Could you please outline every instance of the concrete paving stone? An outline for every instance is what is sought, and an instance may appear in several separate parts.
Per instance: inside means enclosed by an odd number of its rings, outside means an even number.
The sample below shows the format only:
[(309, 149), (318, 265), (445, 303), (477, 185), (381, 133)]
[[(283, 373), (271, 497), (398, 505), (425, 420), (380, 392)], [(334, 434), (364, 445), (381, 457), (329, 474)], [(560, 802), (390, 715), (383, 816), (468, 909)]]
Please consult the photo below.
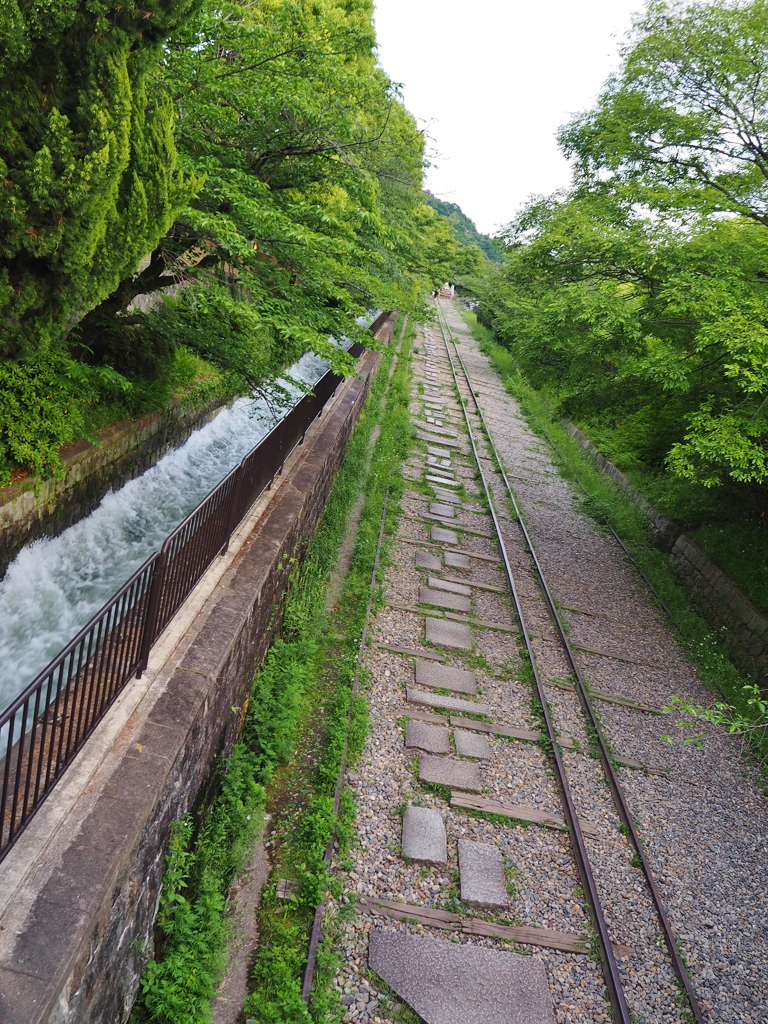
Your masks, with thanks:
[(432, 527), (431, 532), (431, 539), (434, 541), (447, 544), (458, 545), (458, 537), (456, 532), (442, 527)]
[(464, 761), (448, 757), (440, 757), (426, 754), (419, 759), (419, 781), (424, 782), (443, 785), (449, 788), (477, 794), (481, 793), (483, 784), (480, 768), (476, 763)]
[(417, 660), (415, 666), (415, 682), (419, 685), (450, 690), (461, 693), (473, 695), (477, 693), (477, 685), (474, 673), (468, 670)]
[(470, 650), (472, 646), (470, 629), (468, 625), (443, 619), (426, 617), (426, 639), (431, 643), (441, 646)]
[(490, 759), (492, 752), (487, 736), (481, 733), (469, 731), (461, 729), (456, 729), (454, 733), (454, 737), (456, 745), (456, 751), (459, 756), (483, 759)]
[(418, 862), (440, 865), (447, 863), (447, 846), (445, 826), (443, 816), (439, 811), (409, 804), (403, 817), (402, 840), (402, 855)]
[(450, 459), (452, 455), (451, 451), (445, 448), (429, 445), (427, 448), (428, 453), (434, 456)]
[(418, 549), (415, 554), (415, 565), (420, 568), (435, 571), (439, 571), (441, 568), (440, 558), (432, 553)]
[(459, 838), (458, 851), (462, 902), (474, 904), (488, 909), (507, 906), (509, 901), (506, 886), (503, 855), (497, 846)]
[(446, 551), (444, 555), (444, 562), (447, 567), (469, 569), (471, 568), (471, 564), (469, 556), (461, 553)]
[(461, 498), (454, 493), (435, 485), (434, 489), (436, 497), (440, 502), (448, 502), (455, 505), (461, 505)]
[(445, 517), (453, 518), (455, 514), (453, 507), (449, 504), (444, 504), (440, 502), (432, 502), (429, 507), (430, 511), (433, 515), (439, 515)]
[(372, 927), (369, 934), (368, 964), (426, 1024), (554, 1024), (555, 1020), (544, 964), (537, 958), (466, 943), (457, 943), (427, 936), (419, 936)]
[(406, 748), (417, 749), (429, 754), (451, 754), (449, 728), (415, 720), (411, 720), (406, 723), (406, 733), (405, 744)]
[(424, 587), (420, 587), (419, 592), (419, 602), (441, 608), (444, 608), (468, 614), (471, 610), (471, 603), (469, 599), (464, 596)]
[(429, 482), (439, 484), (439, 485), (460, 486), (458, 481), (444, 477), (437, 476), (431, 473), (425, 475), (425, 480)]
[(421, 705), (441, 708), (457, 712), (480, 714), (492, 716), (493, 710), (490, 705), (468, 701), (459, 698), (424, 692), (408, 687), (406, 697), (406, 701)]
[(456, 594), (460, 594), (468, 597), (471, 596), (471, 589), (469, 585), (444, 580), (434, 577), (429, 577), (427, 585), (431, 588)]

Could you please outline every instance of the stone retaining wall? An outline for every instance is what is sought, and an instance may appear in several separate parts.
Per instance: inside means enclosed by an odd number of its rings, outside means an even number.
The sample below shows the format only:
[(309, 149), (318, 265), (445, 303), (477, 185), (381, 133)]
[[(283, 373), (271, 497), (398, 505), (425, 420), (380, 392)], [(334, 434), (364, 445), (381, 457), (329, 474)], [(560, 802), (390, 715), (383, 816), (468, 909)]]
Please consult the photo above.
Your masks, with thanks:
[(150, 468), (170, 449), (179, 445), (196, 430), (212, 420), (223, 406), (219, 398), (185, 406), (177, 399), (164, 411), (148, 415), (138, 420), (122, 421), (100, 432), (97, 445), (83, 440), (67, 448), (63, 455), (63, 475), (59, 478), (48, 478), (35, 486), (29, 479), (0, 488), (0, 579), (21, 547), (39, 537), (56, 535), (91, 512), (111, 488), (121, 485)]
[(683, 531), (679, 526), (658, 512), (615, 466), (598, 451), (589, 439), (570, 422), (565, 421), (564, 426), (590, 454), (600, 470), (619, 484), (644, 511), (657, 547), (668, 554), (678, 575), (698, 608), (712, 627), (724, 631), (726, 642), (736, 666), (765, 684), (768, 679), (768, 619)]
[[(300, 456), (257, 522), (253, 532), (205, 606), (203, 624), (128, 745), (80, 830), (41, 890), (34, 893), (23, 929), (0, 945), (0, 1021), (4, 1024), (121, 1024), (128, 1019), (144, 965), (152, 953), (153, 930), (163, 870), (164, 851), (171, 824), (193, 807), (219, 755), (229, 753), (241, 726), (241, 714), (254, 672), (278, 631), (291, 561), (304, 550), (324, 510), (332, 483), (380, 360), (379, 353), (368, 351), (361, 361), (358, 378), (348, 379), (336, 401), (308, 434)], [(391, 321), (376, 333), (384, 341), (391, 335)]]

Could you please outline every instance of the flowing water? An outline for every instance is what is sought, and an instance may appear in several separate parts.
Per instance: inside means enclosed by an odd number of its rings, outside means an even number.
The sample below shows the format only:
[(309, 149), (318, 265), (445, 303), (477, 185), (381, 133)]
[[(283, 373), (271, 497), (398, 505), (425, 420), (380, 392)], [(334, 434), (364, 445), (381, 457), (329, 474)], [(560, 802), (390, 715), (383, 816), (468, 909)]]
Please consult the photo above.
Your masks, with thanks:
[[(191, 435), (184, 445), (169, 452), (144, 474), (105, 496), (97, 509), (58, 536), (35, 541), (20, 552), (0, 583), (0, 710), (8, 706), (109, 599), (153, 551), (158, 550), (166, 537), (300, 398), (303, 390), (282, 377), (269, 397), (241, 398), (219, 413), (211, 422)], [(328, 368), (328, 362), (308, 353), (287, 371), (287, 377), (307, 385), (313, 385)]]

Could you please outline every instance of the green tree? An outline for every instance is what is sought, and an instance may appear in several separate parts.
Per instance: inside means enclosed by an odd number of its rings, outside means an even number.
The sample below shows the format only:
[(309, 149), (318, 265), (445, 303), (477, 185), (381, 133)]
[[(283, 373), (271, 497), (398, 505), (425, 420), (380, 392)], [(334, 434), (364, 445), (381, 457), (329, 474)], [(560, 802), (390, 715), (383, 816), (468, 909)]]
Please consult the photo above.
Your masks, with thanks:
[(652, 1), (635, 22), (619, 72), (608, 83), (595, 108), (562, 129), (559, 138), (566, 155), (574, 158), (574, 184), (571, 192), (533, 203), (506, 232), (508, 255), (498, 296), (487, 294), (482, 313), (514, 345), (533, 380), (549, 388), (567, 412), (612, 419), (635, 432), (631, 443), (649, 462), (705, 487), (746, 486), (768, 517), (768, 224), (768, 4), (763, 0), (697, 3)]
[(157, 243), (189, 197), (191, 182), (176, 168), (172, 105), (159, 87), (155, 71), (164, 39), (197, 7), (197, 0), (157, 0), (150, 9), (132, 2), (61, 0), (48, 5), (29, 0), (8, 0), (0, 11), (0, 32), (4, 40), (0, 69), (0, 356), (15, 356), (53, 343), (72, 320), (108, 295)]
[[(259, 358), (250, 361), (264, 373), (280, 368), (309, 347), (343, 361), (328, 344), (328, 336), (359, 332), (355, 319), (371, 307), (421, 308), (419, 294), (448, 263), (455, 246), (421, 196), (423, 139), (385, 74), (376, 66), (371, 4), (365, 0), (263, 0), (257, 5), (246, 2), (210, 3), (171, 40), (160, 74), (179, 114), (176, 136), (183, 167), (203, 184), (155, 250), (146, 269), (123, 280), (110, 298), (80, 321), (78, 333), (88, 347), (98, 350), (106, 325), (136, 297), (197, 278), (206, 287), (230, 292), (227, 323), (237, 317), (238, 301)], [(183, 337), (215, 357), (218, 317), (201, 317), (192, 333), (186, 316)], [(181, 307), (213, 308), (208, 299), (183, 298)]]
[(512, 349), (531, 382), (547, 391), (567, 415), (617, 425), (644, 463), (709, 486), (748, 485), (763, 514), (768, 506), (768, 280), (763, 269), (768, 263), (768, 231), (746, 218), (697, 222), (687, 230), (633, 213), (630, 206), (599, 194), (578, 194), (535, 202), (506, 232), (507, 256), (503, 269), (483, 296), (480, 315)]
[(577, 181), (591, 186), (597, 177), (630, 188), (635, 198), (654, 209), (675, 211), (734, 212), (768, 226), (768, 2), (761, 0), (698, 3), (653, 1), (636, 20), (619, 71), (608, 83), (595, 108), (580, 116), (560, 131), (560, 141), (566, 155), (575, 157)]

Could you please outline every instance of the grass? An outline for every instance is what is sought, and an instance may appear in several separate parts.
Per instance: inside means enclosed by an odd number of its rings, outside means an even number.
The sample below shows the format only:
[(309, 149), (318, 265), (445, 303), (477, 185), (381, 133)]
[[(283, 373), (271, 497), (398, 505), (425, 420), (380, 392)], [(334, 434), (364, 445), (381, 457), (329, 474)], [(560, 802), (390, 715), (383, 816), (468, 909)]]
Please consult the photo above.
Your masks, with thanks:
[[(582, 448), (553, 414), (548, 404), (525, 380), (508, 350), (497, 343), (491, 331), (476, 322), (475, 314), (467, 313), (466, 318), (482, 350), (490, 359), (509, 392), (518, 400), (531, 428), (552, 443), (555, 461), (565, 479), (580, 482), (587, 493), (583, 500), (583, 509), (600, 524), (609, 524), (621, 538), (669, 610), (678, 640), (698, 670), (699, 678), (715, 693), (723, 696), (733, 707), (737, 714), (754, 721), (757, 713), (749, 702), (751, 694), (750, 679), (736, 668), (730, 659), (725, 631), (712, 629), (693, 605), (687, 593), (678, 582), (667, 557), (651, 545), (651, 539), (642, 511), (617, 484), (602, 474)], [(768, 757), (768, 729), (761, 728), (752, 735), (751, 743), (761, 759)]]
[[(407, 358), (400, 359), (390, 384), (388, 369), (394, 353), (388, 349), (335, 481), (320, 525), (304, 556), (294, 563), (285, 608), (282, 633), (253, 682), (241, 743), (221, 767), (222, 793), (195, 823), (190, 817), (175, 826), (168, 850), (163, 900), (157, 923), (157, 956), (146, 968), (131, 1023), (200, 1024), (210, 1020), (210, 1002), (223, 972), (229, 939), (225, 895), (249, 853), (265, 807), (272, 817), (271, 846), (274, 871), (264, 892), (259, 918), (260, 944), (245, 1012), (261, 1021), (306, 1021), (310, 1019), (300, 991), (311, 917), (328, 881), (323, 855), (334, 827), (333, 797), (345, 736), (360, 639), (385, 493), (391, 477), (395, 485), (386, 524), (389, 534), (394, 530), (400, 476), (396, 470), (410, 442), (407, 412)], [(325, 609), (327, 587), (354, 503), (362, 488), (367, 494), (349, 572), (334, 612)], [(361, 695), (351, 708), (350, 759), (359, 754), (367, 731), (367, 704)], [(351, 837), (355, 806), (349, 791), (343, 791), (337, 837), (342, 860)], [(319, 1020), (336, 1020), (341, 1011), (327, 984), (322, 984), (312, 1014)], [(300, 883), (288, 900), (277, 900), (275, 883), (282, 876)], [(333, 962), (320, 947), (318, 979), (333, 971)], [(380, 424), (382, 429), (370, 459), (372, 432)]]

